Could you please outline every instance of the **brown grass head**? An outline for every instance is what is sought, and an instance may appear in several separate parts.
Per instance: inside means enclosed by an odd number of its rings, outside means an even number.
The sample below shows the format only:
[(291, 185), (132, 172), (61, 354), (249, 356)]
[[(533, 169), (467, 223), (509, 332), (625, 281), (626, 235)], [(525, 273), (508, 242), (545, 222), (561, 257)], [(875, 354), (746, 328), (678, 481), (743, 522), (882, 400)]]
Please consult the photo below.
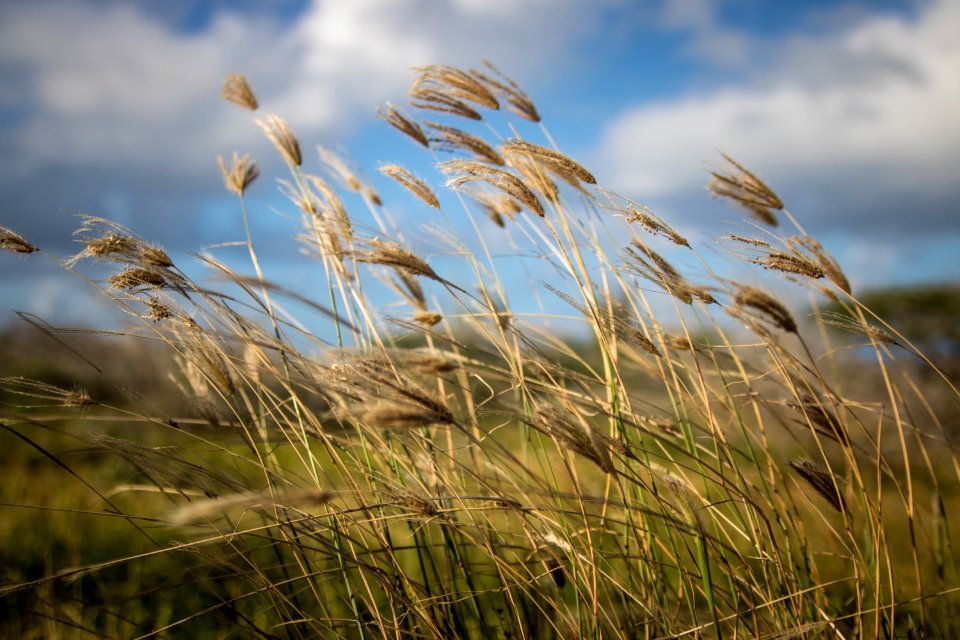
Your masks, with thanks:
[(274, 144), (288, 164), (292, 166), (300, 166), (302, 162), (302, 156), (299, 141), (293, 133), (287, 121), (276, 115), (270, 114), (262, 119), (257, 119), (256, 123), (260, 126), (269, 140)]
[(0, 249), (11, 251), (18, 253), (27, 254), (38, 251), (37, 247), (28, 242), (20, 235), (5, 227), (0, 226)]
[(396, 164), (388, 164), (380, 167), (380, 172), (392, 178), (408, 189), (412, 193), (431, 207), (438, 209), (440, 208), (439, 202), (436, 196), (430, 187), (423, 181), (415, 176), (407, 170)]
[(597, 184), (594, 175), (564, 154), (554, 150), (523, 140), (515, 139), (501, 145), (501, 151), (506, 155), (518, 155), (532, 159), (543, 165), (548, 170), (567, 182), (570, 178), (588, 184)]
[(388, 102), (385, 107), (381, 107), (378, 111), (378, 116), (389, 124), (409, 137), (424, 147), (429, 148), (430, 144), (428, 139), (421, 127), (417, 122), (407, 117), (397, 108)]
[(248, 153), (241, 157), (234, 151), (229, 168), (222, 156), (217, 156), (217, 162), (223, 176), (226, 188), (238, 196), (242, 197), (247, 188), (252, 184), (259, 175), (259, 168), (256, 162), (251, 160)]
[(845, 501), (839, 490), (839, 480), (822, 465), (807, 458), (796, 458), (788, 463), (805, 481), (830, 503), (833, 508), (841, 513), (845, 508)]
[(255, 112), (258, 108), (259, 104), (245, 76), (241, 74), (228, 74), (224, 83), (222, 91), (222, 97), (228, 101)]
[(786, 332), (796, 334), (798, 330), (797, 324), (785, 306), (774, 297), (759, 289), (744, 285), (738, 285), (734, 297), (734, 301), (739, 310), (747, 312), (744, 317), (758, 317), (778, 328)]
[(507, 110), (519, 116), (532, 122), (540, 122), (541, 117), (532, 99), (521, 89), (517, 83), (507, 77), (488, 61), (484, 60), (483, 63), (489, 72), (498, 77), (493, 78), (488, 74), (471, 69), (470, 74), (475, 78), (486, 85), (505, 102)]
[(466, 184), (477, 181), (486, 183), (510, 196), (541, 217), (545, 217), (545, 210), (541, 202), (530, 188), (516, 176), (508, 172), (476, 162), (461, 160), (452, 160), (440, 164), (441, 170), (452, 176), (447, 183), (449, 187), (456, 189)]
[(457, 128), (430, 122), (423, 123), (432, 130), (433, 134), (429, 139), (437, 149), (450, 152), (463, 151), (473, 154), (475, 159), (499, 166), (503, 165), (504, 161), (497, 151), (482, 139)]
[(453, 67), (442, 65), (431, 65), (418, 68), (414, 70), (414, 79), (409, 94), (414, 98), (420, 98), (424, 93), (432, 95), (441, 95), (454, 100), (464, 102), (469, 102), (488, 109), (499, 110), (499, 103), (492, 91), (483, 83), (469, 73)]
[(773, 212), (783, 209), (784, 205), (778, 196), (764, 183), (752, 173), (724, 153), (723, 157), (729, 165), (731, 169), (729, 173), (710, 172), (713, 177), (708, 186), (709, 190), (717, 197), (733, 202), (762, 222), (775, 228), (779, 223)]

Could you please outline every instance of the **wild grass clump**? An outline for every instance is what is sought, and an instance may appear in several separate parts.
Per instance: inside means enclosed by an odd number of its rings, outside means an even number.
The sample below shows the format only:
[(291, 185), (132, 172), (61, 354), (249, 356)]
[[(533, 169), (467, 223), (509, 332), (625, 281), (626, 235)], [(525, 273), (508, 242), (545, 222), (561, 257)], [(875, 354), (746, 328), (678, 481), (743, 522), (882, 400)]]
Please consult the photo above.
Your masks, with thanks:
[[(709, 188), (769, 227), (759, 237), (727, 236), (743, 277), (730, 278), (731, 267), (709, 263), (691, 242), (645, 207), (604, 189), (601, 179), (556, 148), (530, 97), (500, 72), (435, 66), (416, 69), (408, 113), (388, 104), (379, 115), (432, 157), (446, 191), (394, 163), (380, 170), (405, 188), (403, 207), (420, 206), (448, 247), (449, 260), (430, 260), (416, 250), (416, 239), (391, 223), (388, 200), (341, 157), (323, 149), (318, 166), (282, 117), (259, 114), (259, 102), (243, 76), (228, 76), (223, 97), (251, 110), (290, 171), (282, 188), (302, 217), (301, 243), (321, 276), (323, 294), (311, 299), (267, 279), (248, 226), (246, 197), (260, 170), (247, 155), (219, 161), (227, 189), (235, 196), (253, 276), (209, 254), (199, 258), (218, 277), (219, 290), (195, 282), (163, 251), (110, 221), (84, 217), (77, 256), (60, 260), (3, 228), (0, 248), (55, 261), (76, 274), (91, 259), (115, 269), (104, 281), (87, 280), (133, 319), (127, 334), (166, 345), (180, 397), (160, 412), (131, 393), (123, 407), (83, 391), (7, 377), (0, 382), (9, 397), (37, 401), (3, 419), (3, 430), (47, 453), (36, 433), (68, 419), (88, 447), (123, 460), (135, 478), (103, 488), (74, 474), (97, 498), (98, 510), (142, 537), (142, 551), (44, 571), (0, 586), (8, 633), (112, 634), (124, 637), (401, 638), (678, 638), (949, 637), (958, 633), (959, 582), (953, 550), (960, 470), (948, 423), (925, 398), (930, 384), (960, 401), (954, 383), (902, 335), (858, 301), (838, 263), (799, 225), (770, 186), (728, 156)], [(514, 300), (516, 266), (500, 262), (504, 247), (559, 274)], [(145, 578), (143, 594), (110, 590), (119, 568), (168, 572)], [(833, 306), (810, 321), (796, 303), (798, 289)], [(826, 330), (835, 324), (858, 333), (859, 349), (849, 350)], [(920, 387), (902, 361), (922, 360), (935, 377)], [(555, 309), (583, 328), (568, 338), (553, 328)], [(73, 333), (34, 323), (64, 344)], [(867, 388), (843, 375), (852, 360)], [(308, 310), (295, 319), (287, 302)], [(399, 299), (378, 305), (389, 288)]]

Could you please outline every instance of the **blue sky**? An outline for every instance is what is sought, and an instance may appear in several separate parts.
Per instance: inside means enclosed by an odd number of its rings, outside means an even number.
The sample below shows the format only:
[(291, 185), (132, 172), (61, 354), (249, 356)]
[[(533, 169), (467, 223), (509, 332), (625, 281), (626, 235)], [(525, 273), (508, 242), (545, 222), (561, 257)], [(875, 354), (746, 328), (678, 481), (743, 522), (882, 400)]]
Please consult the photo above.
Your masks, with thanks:
[[(754, 169), (776, 188), (790, 208), (842, 263), (856, 286), (960, 279), (960, 1), (867, 1), (653, 0), (226, 0), (209, 2), (108, 0), (3, 0), (0, 11), (0, 221), (58, 256), (77, 250), (70, 237), (78, 211), (117, 219), (187, 261), (187, 253), (242, 237), (235, 204), (223, 189), (215, 157), (248, 151), (262, 164), (263, 176), (251, 191), (255, 234), (278, 279), (303, 273), (289, 242), (291, 207), (277, 195), (273, 179), (284, 175), (274, 153), (248, 114), (219, 100), (220, 83), (227, 72), (247, 73), (265, 110), (288, 118), (315, 167), (314, 144), (346, 149), (373, 177), (380, 162), (407, 163), (439, 183), (413, 145), (375, 118), (377, 106), (387, 100), (402, 102), (412, 66), (434, 63), (474, 66), (487, 57), (531, 93), (560, 148), (590, 168), (604, 186), (640, 201), (698, 241), (721, 235), (738, 216), (712, 202), (703, 187), (722, 150)], [(79, 322), (102, 306), (72, 280), (34, 260), (0, 255), (0, 323), (15, 308)], [(428, 215), (406, 199), (393, 212), (401, 224), (415, 228)]]

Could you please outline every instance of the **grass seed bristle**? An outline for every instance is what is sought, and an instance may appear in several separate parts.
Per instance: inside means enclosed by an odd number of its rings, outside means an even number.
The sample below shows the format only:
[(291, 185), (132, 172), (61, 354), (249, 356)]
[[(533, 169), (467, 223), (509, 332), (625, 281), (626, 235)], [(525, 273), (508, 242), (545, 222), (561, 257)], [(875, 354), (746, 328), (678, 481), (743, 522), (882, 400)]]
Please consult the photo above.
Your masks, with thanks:
[(259, 104), (245, 76), (241, 74), (227, 74), (222, 91), (222, 97), (228, 101), (255, 112), (258, 108)]

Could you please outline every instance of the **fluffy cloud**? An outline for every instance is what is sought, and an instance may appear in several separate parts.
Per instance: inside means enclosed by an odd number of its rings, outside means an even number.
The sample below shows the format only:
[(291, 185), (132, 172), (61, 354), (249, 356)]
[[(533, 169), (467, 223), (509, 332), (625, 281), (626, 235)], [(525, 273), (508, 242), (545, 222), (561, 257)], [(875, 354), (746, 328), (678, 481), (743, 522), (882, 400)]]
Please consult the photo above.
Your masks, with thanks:
[(704, 161), (718, 158), (718, 148), (757, 169), (768, 181), (808, 209), (804, 211), (825, 229), (900, 230), (909, 219), (912, 232), (956, 225), (956, 199), (960, 192), (955, 178), (960, 159), (960, 47), (955, 28), (960, 22), (960, 2), (943, 0), (922, 5), (914, 18), (884, 16), (868, 18), (842, 32), (819, 38), (800, 38), (777, 43), (777, 61), (757, 73), (752, 83), (630, 109), (608, 125), (594, 158), (615, 188), (651, 202), (689, 200), (690, 193), (701, 193), (705, 178)]

